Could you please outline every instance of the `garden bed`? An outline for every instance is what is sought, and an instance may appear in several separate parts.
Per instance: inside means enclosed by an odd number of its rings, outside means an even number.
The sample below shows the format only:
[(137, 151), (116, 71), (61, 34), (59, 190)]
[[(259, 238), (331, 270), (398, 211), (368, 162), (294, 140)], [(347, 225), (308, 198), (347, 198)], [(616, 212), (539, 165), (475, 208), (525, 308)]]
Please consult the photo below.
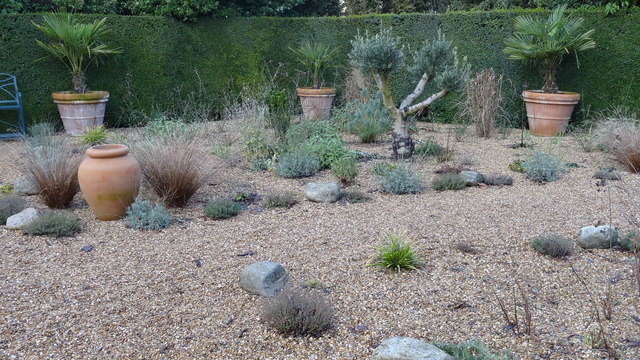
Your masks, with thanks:
[[(610, 206), (612, 225), (623, 231), (632, 229), (627, 217), (636, 215), (640, 199), (639, 176), (623, 171), (623, 180), (607, 187), (597, 186), (592, 174), (601, 167), (625, 168), (604, 152), (583, 152), (574, 137), (530, 139), (536, 149), (559, 153), (563, 163), (577, 163), (552, 183), (537, 183), (507, 169), (510, 162), (528, 157), (531, 149), (507, 147), (520, 140), (520, 132), (514, 130), (509, 136), (480, 139), (470, 135), (458, 143), (447, 126), (420, 124), (419, 140), (433, 137), (442, 145), (449, 144), (457, 159), (474, 160), (468, 167), (483, 173), (509, 174), (514, 178), (514, 186), (470, 187), (461, 191), (435, 191), (428, 189), (417, 195), (383, 194), (370, 170), (379, 160), (358, 163), (359, 175), (349, 189), (370, 194), (370, 202), (321, 204), (303, 200), (302, 187), (306, 182), (333, 180), (328, 170), (310, 179), (284, 179), (271, 172), (247, 170), (235, 145), (224, 159), (214, 155), (204, 160), (215, 171), (208, 181), (183, 209), (169, 209), (176, 222), (166, 230), (146, 232), (126, 228), (123, 221), (97, 222), (79, 193), (70, 209), (83, 220), (84, 230), (73, 238), (34, 237), (0, 228), (0, 357), (20, 359), (163, 358), (256, 359), (366, 359), (383, 339), (394, 336), (408, 336), (431, 342), (459, 342), (474, 338), (483, 342), (494, 352), (509, 350), (519, 359), (606, 359), (607, 354), (589, 341), (589, 333), (599, 330), (593, 314), (594, 302), (601, 313), (602, 299), (610, 291), (614, 300), (612, 319), (602, 322), (606, 333), (626, 359), (640, 358), (640, 297), (632, 269), (633, 254), (616, 250), (577, 250), (561, 261), (538, 254), (530, 247), (531, 238), (547, 232), (573, 237), (581, 227), (609, 221)], [(285, 338), (259, 321), (262, 299), (239, 288), (238, 276), (243, 267), (257, 261), (275, 261), (287, 268), (292, 285), (318, 279), (335, 310), (335, 324), (318, 338)], [(298, 193), (299, 204), (287, 209), (268, 209), (254, 203), (232, 220), (207, 220), (202, 210), (208, 200), (242, 190), (264, 196), (274, 192), (291, 191)], [(397, 274), (366, 265), (386, 234), (396, 231), (405, 232), (427, 263), (421, 270)], [(517, 280), (531, 305), (533, 334), (516, 337), (504, 319), (497, 299), (502, 299), (512, 313)], [(21, 174), (19, 142), (0, 142), (0, 183), (8, 183)], [(344, 136), (351, 149), (388, 156), (390, 141), (364, 145), (352, 136)], [(427, 186), (441, 165), (432, 159), (414, 160), (412, 165)], [(232, 128), (211, 129), (207, 147), (234, 133)], [(473, 255), (455, 249), (458, 243), (470, 244), (479, 251)], [(520, 322), (523, 317), (523, 300), (516, 290)], [(37, 197), (28, 197), (29, 204), (42, 209)], [(151, 190), (143, 189), (141, 197), (154, 200)], [(94, 247), (89, 253), (79, 250), (88, 244)]]

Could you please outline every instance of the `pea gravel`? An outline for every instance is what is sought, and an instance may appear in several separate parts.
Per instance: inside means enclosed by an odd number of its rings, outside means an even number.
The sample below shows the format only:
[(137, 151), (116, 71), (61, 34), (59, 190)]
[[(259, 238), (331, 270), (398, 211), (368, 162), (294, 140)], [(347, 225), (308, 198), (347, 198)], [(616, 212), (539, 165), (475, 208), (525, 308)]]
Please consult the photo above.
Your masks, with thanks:
[[(303, 201), (289, 209), (266, 209), (256, 202), (231, 220), (206, 220), (202, 210), (207, 201), (243, 189), (262, 195), (293, 190), (302, 201), (302, 186), (308, 181), (332, 181), (328, 170), (311, 179), (283, 179), (270, 172), (250, 172), (242, 162), (238, 141), (230, 127), (211, 132), (206, 147), (229, 138), (237, 140), (225, 159), (212, 155), (203, 162), (214, 171), (208, 181), (184, 209), (169, 209), (176, 222), (166, 230), (146, 232), (126, 228), (123, 221), (96, 222), (80, 193), (70, 209), (83, 220), (84, 230), (73, 238), (34, 237), (0, 228), (0, 359), (367, 359), (384, 338), (406, 335), (430, 342), (458, 342), (477, 338), (495, 352), (509, 350), (518, 359), (607, 359), (607, 354), (587, 336), (598, 329), (594, 309), (602, 315), (602, 300), (609, 290), (613, 295), (613, 317), (602, 322), (605, 334), (625, 359), (640, 359), (640, 297), (632, 269), (633, 254), (615, 250), (578, 250), (564, 261), (539, 255), (529, 245), (532, 238), (545, 232), (574, 237), (580, 227), (608, 221), (611, 195), (611, 223), (624, 232), (637, 214), (640, 201), (640, 177), (623, 171), (623, 180), (608, 186), (597, 186), (592, 174), (602, 166), (624, 169), (611, 155), (599, 152), (584, 153), (572, 136), (559, 139), (532, 138), (535, 148), (560, 154), (562, 162), (580, 165), (561, 174), (559, 181), (543, 184), (532, 182), (506, 168), (515, 159), (525, 159), (532, 150), (506, 146), (519, 140), (519, 132), (484, 140), (469, 136), (455, 143), (447, 127), (421, 123), (417, 139), (433, 138), (451, 149), (475, 171), (513, 175), (514, 186), (468, 188), (464, 191), (429, 191), (414, 195), (391, 195), (381, 192), (370, 170), (379, 160), (357, 163), (360, 175), (348, 189), (369, 192), (373, 201), (356, 204), (345, 203), (321, 204)], [(242, 267), (259, 260), (283, 263), (294, 285), (313, 279), (320, 281), (336, 312), (334, 326), (318, 338), (285, 338), (260, 322), (261, 299), (242, 290), (237, 281)], [(394, 274), (366, 265), (386, 233), (405, 231), (427, 263), (420, 271)], [(531, 306), (533, 334), (515, 337), (503, 317), (497, 299), (503, 299), (511, 313), (517, 308), (520, 321), (524, 318), (522, 298), (513, 290), (519, 282)], [(0, 142), (0, 186), (22, 174), (20, 143), (13, 141)], [(390, 142), (362, 145), (353, 136), (344, 137), (351, 149), (388, 156)], [(430, 159), (413, 161), (412, 165), (428, 185), (441, 165)], [(478, 250), (477, 255), (455, 250), (458, 243), (468, 243)], [(35, 196), (26, 198), (32, 207), (45, 208)], [(140, 196), (155, 201), (154, 195), (145, 186)], [(90, 244), (92, 251), (80, 251)], [(582, 285), (576, 273), (589, 285)]]

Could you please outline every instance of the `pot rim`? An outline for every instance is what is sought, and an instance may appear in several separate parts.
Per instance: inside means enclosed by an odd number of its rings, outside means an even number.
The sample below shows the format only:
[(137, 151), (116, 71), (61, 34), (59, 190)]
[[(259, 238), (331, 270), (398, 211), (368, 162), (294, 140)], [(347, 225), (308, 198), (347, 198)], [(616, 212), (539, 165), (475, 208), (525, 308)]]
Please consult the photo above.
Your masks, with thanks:
[(128, 146), (121, 144), (104, 144), (93, 146), (86, 150), (86, 155), (92, 158), (110, 158), (123, 156), (128, 154), (129, 150)]

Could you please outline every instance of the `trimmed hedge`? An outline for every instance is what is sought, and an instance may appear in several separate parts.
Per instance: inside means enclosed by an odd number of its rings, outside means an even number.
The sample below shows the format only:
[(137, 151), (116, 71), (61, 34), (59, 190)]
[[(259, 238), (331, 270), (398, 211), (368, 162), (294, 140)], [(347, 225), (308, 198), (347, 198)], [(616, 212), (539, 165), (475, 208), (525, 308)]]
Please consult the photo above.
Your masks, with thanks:
[[(106, 118), (108, 125), (117, 125), (127, 87), (125, 81), (128, 72), (140, 108), (146, 110), (171, 103), (178, 85), (186, 92), (197, 90), (196, 69), (203, 84), (217, 99), (216, 108), (221, 111), (223, 96), (229, 92), (237, 92), (243, 84), (263, 80), (265, 66), (273, 68), (283, 62), (286, 75), (279, 78), (279, 85), (293, 91), (298, 74), (294, 57), (289, 48), (309, 37), (341, 48), (338, 62), (345, 65), (330, 82), (340, 86), (347, 69), (347, 56), (351, 49), (350, 42), (356, 31), (377, 31), (381, 25), (389, 27), (408, 44), (414, 45), (425, 38), (434, 38), (439, 27), (455, 43), (461, 55), (467, 56), (475, 71), (492, 66), (498, 74), (505, 74), (504, 92), (508, 102), (506, 106), (514, 123), (523, 120), (522, 104), (519, 95), (523, 88), (541, 88), (542, 76), (535, 70), (508, 59), (502, 51), (504, 38), (512, 31), (514, 17), (523, 13), (546, 14), (547, 10), (497, 10), (488, 12), (450, 12), (443, 14), (378, 15), (312, 18), (267, 18), (200, 19), (197, 23), (187, 24), (167, 18), (144, 16), (108, 16), (107, 26), (111, 29), (110, 43), (123, 49), (124, 53), (107, 58), (100, 67), (92, 67), (87, 74), (89, 88), (112, 92)], [(635, 8), (609, 17), (599, 10), (575, 10), (585, 21), (585, 29), (594, 28), (597, 48), (582, 54), (578, 70), (573, 56), (567, 56), (558, 77), (561, 90), (581, 92), (584, 98), (575, 114), (578, 119), (586, 115), (581, 109), (600, 110), (612, 105), (624, 105), (640, 109), (640, 87), (633, 82), (640, 81), (640, 69), (635, 58), (640, 51), (640, 9)], [(44, 39), (32, 24), (41, 20), (40, 14), (0, 15), (0, 71), (16, 75), (23, 95), (27, 121), (33, 123), (49, 116), (57, 118), (57, 112), (50, 98), (51, 91), (71, 89), (70, 76), (57, 59), (36, 60), (46, 55), (35, 43), (34, 38)], [(450, 121), (453, 117), (455, 96), (434, 106), (428, 114), (438, 121)], [(413, 89), (416, 80), (403, 73), (393, 76), (393, 88), (399, 98)], [(100, 16), (94, 15), (77, 15), (92, 19)], [(9, 112), (1, 112), (0, 116), (7, 119)]]

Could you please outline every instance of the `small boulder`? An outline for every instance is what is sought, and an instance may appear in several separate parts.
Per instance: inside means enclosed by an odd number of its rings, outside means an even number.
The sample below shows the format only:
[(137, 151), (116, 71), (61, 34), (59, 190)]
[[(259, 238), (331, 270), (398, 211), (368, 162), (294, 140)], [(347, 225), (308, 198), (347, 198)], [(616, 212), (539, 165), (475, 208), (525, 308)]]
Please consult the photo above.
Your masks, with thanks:
[(305, 185), (304, 190), (305, 197), (311, 201), (317, 202), (330, 203), (336, 202), (338, 200), (340, 193), (340, 185), (336, 182), (328, 182), (326, 183), (309, 183)]
[(28, 208), (18, 213), (7, 218), (6, 224), (6, 228), (12, 230), (22, 230), (26, 228), (29, 224), (39, 216), (38, 210), (32, 208)]
[(616, 229), (612, 227), (604, 225), (605, 226), (590, 226), (584, 227), (579, 230), (577, 244), (584, 249), (603, 249), (610, 248), (617, 243), (618, 237), (618, 233)]
[(484, 182), (484, 176), (480, 173), (473, 171), (468, 171), (464, 170), (466, 171), (462, 171), (458, 174), (464, 179), (465, 179), (467, 187), (468, 186), (476, 186), (480, 183)]
[(26, 195), (35, 195), (39, 193), (38, 189), (34, 183), (26, 176), (20, 176), (14, 180), (13, 185), (13, 194), (25, 196)]
[(251, 293), (266, 297), (270, 297), (275, 295), (284, 288), (288, 280), (288, 276), (286, 271), (282, 265), (274, 262), (265, 261), (251, 264), (245, 267), (240, 274), (240, 286), (245, 290)]
[(435, 346), (413, 338), (405, 337), (393, 337), (383, 341), (375, 350), (371, 359), (374, 360), (453, 360), (453, 358), (445, 352)]

